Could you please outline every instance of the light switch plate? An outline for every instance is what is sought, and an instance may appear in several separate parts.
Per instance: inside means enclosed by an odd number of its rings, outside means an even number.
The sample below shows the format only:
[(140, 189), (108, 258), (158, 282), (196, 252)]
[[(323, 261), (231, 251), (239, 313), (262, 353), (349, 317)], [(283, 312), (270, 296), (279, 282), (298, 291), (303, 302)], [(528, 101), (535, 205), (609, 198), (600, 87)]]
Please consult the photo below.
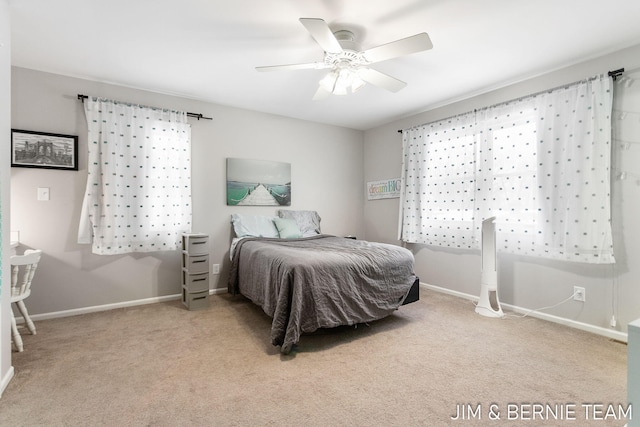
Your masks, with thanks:
[(37, 192), (37, 200), (40, 201), (49, 201), (50, 199), (50, 191), (49, 187), (38, 187)]

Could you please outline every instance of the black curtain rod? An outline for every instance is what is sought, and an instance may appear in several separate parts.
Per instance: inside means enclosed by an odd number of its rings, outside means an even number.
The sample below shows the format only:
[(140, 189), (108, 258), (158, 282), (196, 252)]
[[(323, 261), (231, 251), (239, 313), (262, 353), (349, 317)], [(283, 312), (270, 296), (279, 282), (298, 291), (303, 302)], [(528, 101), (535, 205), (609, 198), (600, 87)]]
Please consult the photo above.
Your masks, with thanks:
[[(198, 120), (203, 119), (208, 120), (212, 120), (212, 118), (210, 117), (206, 117), (202, 114), (200, 113), (196, 113), (186, 112), (187, 116), (190, 117), (197, 118)], [(81, 100), (83, 103), (85, 98), (86, 100), (88, 97), (87, 95), (79, 94), (77, 96), (79, 100)]]
[(616, 70), (610, 71), (608, 72), (608, 76), (613, 77), (611, 78), (615, 81), (617, 78), (618, 77), (624, 73), (625, 69), (623, 68), (621, 68)]
[[(618, 77), (623, 74), (625, 70), (624, 68), (619, 68), (621, 69), (613, 70), (608, 72), (608, 76), (613, 78), (614, 82), (617, 78)], [(401, 129), (400, 129), (396, 132), (401, 133), (404, 131)]]

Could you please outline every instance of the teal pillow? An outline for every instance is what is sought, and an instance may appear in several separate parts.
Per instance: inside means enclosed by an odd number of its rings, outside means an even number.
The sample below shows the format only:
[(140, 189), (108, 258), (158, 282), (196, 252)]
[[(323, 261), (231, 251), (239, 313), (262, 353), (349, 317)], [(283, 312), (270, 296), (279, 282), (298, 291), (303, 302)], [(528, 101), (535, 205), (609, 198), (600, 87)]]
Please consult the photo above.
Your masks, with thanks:
[(293, 219), (275, 217), (273, 221), (279, 233), (280, 238), (301, 238), (302, 234), (297, 224), (297, 222)]

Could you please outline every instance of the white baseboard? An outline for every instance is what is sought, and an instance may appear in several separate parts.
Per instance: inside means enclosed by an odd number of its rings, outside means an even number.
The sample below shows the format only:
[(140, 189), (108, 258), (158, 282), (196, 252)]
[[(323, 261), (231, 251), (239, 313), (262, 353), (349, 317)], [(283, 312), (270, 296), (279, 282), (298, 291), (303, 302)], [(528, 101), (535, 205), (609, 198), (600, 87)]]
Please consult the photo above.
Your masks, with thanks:
[(0, 398), (1, 398), (4, 391), (9, 384), (14, 375), (14, 367), (10, 366), (5, 376), (1, 379), (0, 384)]
[[(137, 300), (81, 308), (47, 313), (32, 315), (32, 321), (58, 318), (122, 308), (168, 301), (182, 298), (180, 294), (148, 298)], [(552, 315), (538, 311), (532, 311), (513, 305), (501, 303), (502, 306), (520, 314), (528, 313), (529, 316), (549, 321), (604, 336), (618, 341), (627, 342), (628, 338), (626, 333), (592, 325)], [(431, 290), (474, 301), (479, 299), (477, 296), (421, 282), (421, 285)], [(227, 288), (217, 288), (210, 290), (210, 294), (218, 294), (227, 292)], [(23, 323), (24, 319), (17, 317), (16, 322)], [(1, 388), (4, 383), (0, 383)]]
[[(33, 321), (66, 317), (115, 309), (116, 309), (143, 305), (174, 300), (181, 298), (181, 294), (175, 294), (173, 295), (169, 295), (122, 302), (67, 310), (40, 314), (30, 315)], [(218, 288), (210, 290), (210, 294), (218, 294), (227, 292), (227, 288)], [(21, 317), (16, 317), (16, 323), (24, 323), (24, 319)]]
[[(567, 326), (604, 336), (608, 338), (626, 343), (628, 340), (628, 334), (623, 332), (609, 329), (552, 315), (543, 312), (527, 309), (509, 304), (505, 304), (501, 302), (500, 305), (517, 313), (522, 314), (528, 313), (528, 316), (533, 317)], [(455, 296), (473, 301), (477, 301), (479, 297), (461, 292), (421, 282), (422, 285), (431, 290)]]

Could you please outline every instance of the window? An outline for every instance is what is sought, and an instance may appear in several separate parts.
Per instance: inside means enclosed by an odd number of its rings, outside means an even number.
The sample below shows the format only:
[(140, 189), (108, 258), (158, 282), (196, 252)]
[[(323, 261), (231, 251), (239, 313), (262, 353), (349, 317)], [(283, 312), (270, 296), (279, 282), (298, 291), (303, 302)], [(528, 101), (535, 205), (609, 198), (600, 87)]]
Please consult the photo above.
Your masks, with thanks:
[(88, 177), (79, 230), (78, 243), (92, 243), (92, 251), (97, 254), (116, 254), (132, 252), (146, 252), (178, 249), (181, 245), (181, 233), (191, 231), (191, 202), (190, 127), (186, 120), (186, 113), (152, 108), (89, 97), (85, 102), (85, 110), (88, 126)]
[(612, 96), (610, 78), (602, 77), (403, 131), (403, 192), (401, 198), (401, 240), (437, 246), (476, 249), (480, 247), (481, 223), (484, 218), (496, 216), (498, 250), (515, 253), (586, 262), (614, 263), (610, 221), (610, 165)]

